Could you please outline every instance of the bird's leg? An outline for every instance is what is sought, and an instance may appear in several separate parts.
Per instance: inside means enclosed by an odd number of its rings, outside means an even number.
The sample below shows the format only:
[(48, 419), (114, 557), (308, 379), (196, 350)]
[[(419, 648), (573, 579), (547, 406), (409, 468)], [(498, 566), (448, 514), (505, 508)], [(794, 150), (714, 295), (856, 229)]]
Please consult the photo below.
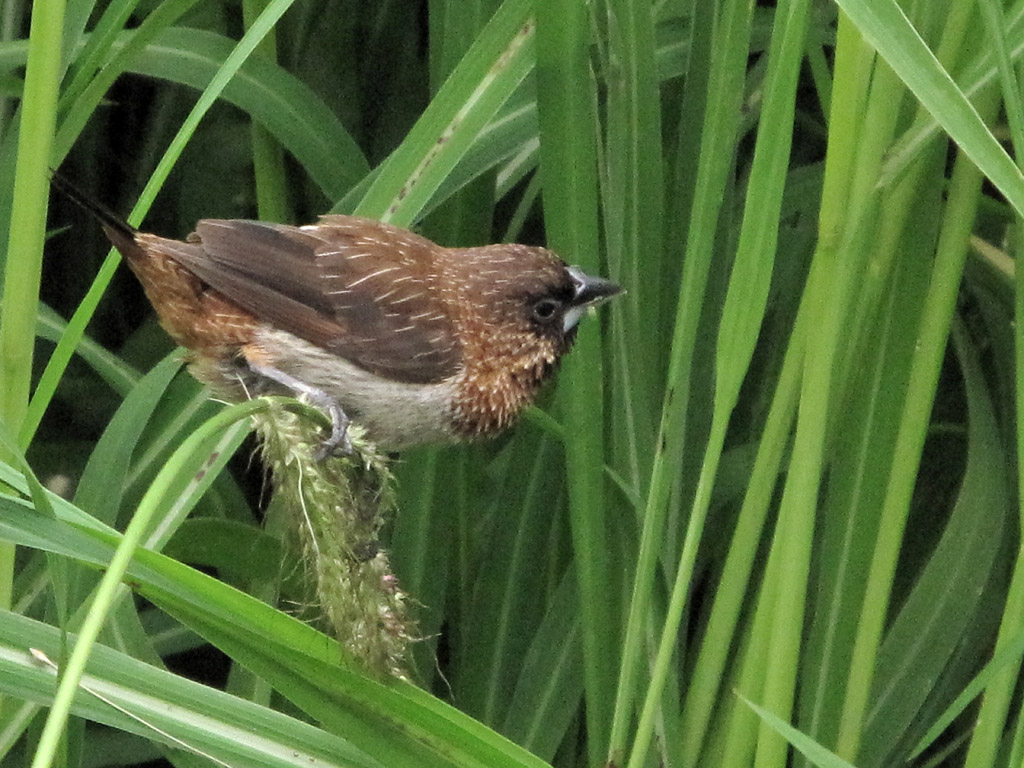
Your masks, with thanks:
[(349, 418), (345, 413), (337, 399), (322, 390), (312, 386), (284, 372), (272, 367), (249, 362), (248, 366), (250, 370), (281, 385), (296, 395), (305, 396), (306, 400), (328, 414), (332, 425), (330, 436), (318, 445), (313, 456), (318, 461), (336, 453), (351, 454), (354, 450), (348, 435)]

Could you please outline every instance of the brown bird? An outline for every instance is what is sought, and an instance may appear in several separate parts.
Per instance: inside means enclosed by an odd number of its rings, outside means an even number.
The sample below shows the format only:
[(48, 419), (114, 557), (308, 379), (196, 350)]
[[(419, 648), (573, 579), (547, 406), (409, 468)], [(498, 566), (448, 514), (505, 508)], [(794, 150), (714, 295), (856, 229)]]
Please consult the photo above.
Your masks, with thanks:
[(190, 353), (190, 371), (220, 397), (235, 401), (259, 394), (282, 393), (302, 396), (331, 415), (332, 432), (318, 451), (350, 450), (346, 429), (350, 419), (365, 428), (368, 439), (389, 450), (496, 434), (510, 425), (532, 399), (574, 341), (577, 324), (586, 310), (621, 292), (620, 286), (567, 265), (550, 250), (513, 244), (448, 249), (404, 229), (362, 217), (323, 215), (316, 224), (300, 227), (246, 220), (201, 220), (185, 242), (142, 233), (54, 173), (55, 185), (94, 215), (140, 281), (168, 334)]

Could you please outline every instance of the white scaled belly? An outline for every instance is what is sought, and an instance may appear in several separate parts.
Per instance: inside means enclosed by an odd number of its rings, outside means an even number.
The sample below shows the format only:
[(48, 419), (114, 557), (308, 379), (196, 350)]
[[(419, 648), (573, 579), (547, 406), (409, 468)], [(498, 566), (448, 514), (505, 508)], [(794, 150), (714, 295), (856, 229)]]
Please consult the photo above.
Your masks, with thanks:
[(273, 367), (334, 398), (352, 421), (366, 429), (368, 438), (386, 450), (397, 450), (417, 444), (447, 442), (455, 439), (451, 424), (451, 410), (457, 375), (438, 383), (424, 384), (393, 381), (371, 373), (287, 332), (264, 327), (257, 331), (253, 344), (266, 352), (266, 360)]

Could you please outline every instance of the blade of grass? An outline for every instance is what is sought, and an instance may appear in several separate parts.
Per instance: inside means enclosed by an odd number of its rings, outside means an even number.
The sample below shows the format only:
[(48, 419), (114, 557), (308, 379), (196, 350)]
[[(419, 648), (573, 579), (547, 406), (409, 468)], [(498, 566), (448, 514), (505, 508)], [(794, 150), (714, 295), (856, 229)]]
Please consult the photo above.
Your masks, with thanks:
[[(740, 694), (748, 697), (759, 697), (764, 680), (764, 669), (770, 662), (768, 655), (773, 611), (777, 596), (775, 592), (780, 581), (776, 572), (782, 567), (779, 540), (774, 538), (769, 552), (763, 578), (757, 588), (752, 617), (747, 620), (748, 627), (742, 636), (742, 643), (739, 648), (736, 678), (732, 688)], [(717, 765), (727, 768), (740, 765), (752, 765), (755, 753), (758, 731), (757, 720), (749, 708), (741, 706), (733, 699), (728, 698), (720, 723), (706, 739), (717, 760)]]
[[(1012, 705), (1015, 687), (1020, 674), (1020, 663), (1005, 669), (987, 688), (964, 763), (965, 768), (979, 768), (993, 763), (999, 750), (1003, 747), (1003, 737), (1007, 715)], [(1010, 129), (1015, 155), (1019, 159), (1024, 148), (1024, 112), (1017, 73), (1013, 68), (1006, 32), (1006, 22), (1001, 5), (991, 0), (980, 0), (979, 5), (986, 28), (985, 40), (990, 44), (995, 57), (1000, 80), (1003, 103)], [(1007, 644), (1024, 617), (1024, 561), (1018, 556), (1001, 620), (995, 650), (996, 654)], [(1015, 329), (1018, 339), (1016, 353), (1018, 367), (1021, 353), (1019, 343), (1020, 329)], [(1016, 378), (1017, 397), (1020, 398), (1021, 380)], [(1018, 454), (1018, 472), (1021, 472), (1021, 460)], [(1018, 228), (1022, 219), (1018, 214), (1017, 222)], [(1018, 435), (1024, 435), (1019, 424)], [(966, 378), (968, 365), (964, 365)]]
[[(810, 6), (803, 0), (778, 4), (765, 88), (767, 96), (759, 126), (740, 237), (720, 326), (716, 362), (716, 384), (711, 431), (677, 572), (677, 577), (652, 678), (637, 731), (637, 741), (629, 765), (642, 765), (646, 751), (643, 740), (653, 735), (656, 712), (676, 639), (700, 541), (729, 421), (738, 400), (764, 316), (776, 248), (779, 216), (792, 140), (792, 116)], [(784, 695), (772, 703), (782, 711), (789, 711)], [(789, 616), (789, 626), (799, 631), (800, 621)], [(789, 668), (794, 677), (787, 682), (791, 696), (796, 670)], [(773, 664), (772, 669), (785, 670), (785, 664)], [(787, 685), (784, 677), (779, 687)]]
[[(934, 117), (928, 113), (926, 120), (916, 121), (893, 146), (879, 179), (879, 186), (887, 186), (902, 175), (920, 152), (922, 147), (941, 133), (942, 129)], [(993, 53), (990, 47), (984, 46), (961, 77), (963, 92), (973, 101), (979, 92), (998, 78), (998, 69), (993, 60)], [(1004, 30), (1012, 59), (1017, 62), (1024, 53), (1024, 2), (1018, 0), (1017, 4), (1006, 11)], [(964, 15), (970, 24), (974, 24), (973, 4), (956, 5), (955, 15)], [(942, 57), (940, 47), (940, 61), (944, 61)]]
[(159, 398), (182, 366), (175, 352), (146, 375), (125, 399), (97, 443), (76, 488), (74, 503), (112, 527), (116, 521), (131, 457)]
[[(29, 37), (31, 43), (22, 98), (12, 206), (0, 307), (0, 420), (10, 434), (16, 435), (24, 422), (28, 405), (35, 337), (43, 247), (45, 242), (48, 189), (48, 171), (55, 129), (65, 3), (61, 0), (32, 5)], [(0, 542), (0, 610), (11, 608), (15, 561), (15, 547)]]
[[(251, 139), (257, 204), (257, 217), (262, 220), (287, 222), (292, 220), (287, 198), (287, 187), (282, 148), (265, 127), (254, 121), (251, 127)], [(277, 46), (275, 29), (271, 29), (257, 48), (253, 58), (275, 63)], [(243, 0), (243, 16), (247, 27), (251, 27), (258, 15), (266, 6), (266, 0)]]
[(683, 742), (685, 751), (682, 757), (683, 768), (692, 768), (698, 764), (720, 689), (751, 579), (755, 559), (777, 480), (796, 409), (807, 321), (798, 320), (786, 352), (786, 356), (766, 423), (718, 588), (714, 605), (687, 690), (683, 711)]
[(855, 768), (851, 764), (846, 762), (806, 735), (794, 728), (787, 722), (775, 715), (770, 711), (755, 704), (741, 694), (737, 694), (738, 698), (758, 715), (768, 727), (772, 729), (820, 768)]
[(190, 436), (182, 445), (147, 492), (127, 529), (101, 581), (73, 651), (62, 674), (52, 707), (47, 717), (32, 764), (32, 768), (47, 768), (51, 765), (76, 692), (83, 676), (88, 659), (134, 553), (145, 537), (154, 535), (149, 529), (158, 510), (165, 506), (168, 487), (178, 482), (179, 476), (194, 477), (201, 465), (206, 464), (210, 448), (216, 443), (221, 433), (234, 423), (248, 418), (250, 414), (267, 408), (266, 401), (254, 400), (223, 411)]
[[(8, 234), (0, 323), (0, 418), (15, 435), (24, 420), (28, 401), (34, 342), (34, 327), (37, 310), (48, 195), (48, 169), (56, 122), (56, 110), (60, 68), (64, 2), (57, 0), (33, 7), (30, 41), (22, 105), (12, 207), (12, 225)], [(0, 605), (9, 607), (9, 597), (4, 586), (0, 583)]]
[[(871, 245), (857, 247), (872, 252), (867, 267), (860, 272), (847, 337), (837, 381), (841, 410), (831, 428), (830, 475), (822, 512), (823, 526), (816, 571), (822, 588), (808, 645), (802, 685), (812, 693), (804, 697), (800, 722), (816, 739), (833, 745), (838, 730), (847, 669), (855, 633), (856, 609), (863, 599), (864, 565), (874, 544), (886, 479), (891, 467), (900, 408), (909, 372), (910, 358), (941, 215), (941, 188), (944, 184), (945, 149), (935, 142), (894, 187), (883, 188), (879, 203), (869, 200), (873, 213), (850, 220), (851, 227), (877, 221), (876, 233), (864, 232)], [(893, 121), (898, 119), (891, 106), (906, 96), (889, 68), (881, 64), (861, 119), (864, 139), (857, 141), (864, 159), (857, 163), (859, 196), (875, 185), (880, 153), (888, 153), (891, 139)], [(959, 3), (941, 15), (942, 35), (938, 50), (942, 61), (954, 61), (963, 43), (964, 20), (972, 18), (970, 5)], [(921, 106), (916, 106), (917, 119), (928, 116)], [(840, 200), (839, 214), (852, 207)], [(841, 127), (833, 122), (832, 132), (839, 136)], [(837, 152), (842, 156), (849, 150), (837, 144)], [(840, 99), (846, 99), (846, 90), (837, 89)]]
[(625, 436), (624, 444), (617, 447), (623, 458), (616, 462), (632, 477), (647, 476), (650, 470), (656, 415), (649, 404), (657, 402), (663, 352), (651, 339), (650, 329), (660, 326), (658, 296), (664, 288), (658, 281), (642, 279), (642, 273), (660, 274), (663, 255), (663, 195), (661, 111), (656, 63), (654, 10), (649, 3), (632, 0), (611, 0), (606, 4), (608, 49), (604, 72), (607, 89), (605, 156), (606, 181), (601, 192), (610, 276), (629, 288), (630, 296), (612, 316), (624, 337), (620, 362), (622, 382), (616, 388), (628, 401), (613, 414), (626, 417), (624, 428), (614, 433)]
[[(292, 220), (287, 199), (287, 190), (283, 154), (281, 146), (275, 141), (267, 129), (254, 121), (251, 127), (251, 137), (257, 204), (257, 218), (264, 220), (288, 222)], [(257, 50), (257, 55), (270, 62), (276, 62), (276, 33), (272, 28)], [(243, 5), (243, 15), (247, 26), (251, 26), (258, 14), (266, 6), (264, 0), (244, 0)]]
[[(567, 359), (560, 380), (559, 399), (566, 429), (566, 475), (575, 562), (579, 583), (584, 656), (584, 672), (589, 764), (598, 765), (606, 755), (618, 653), (617, 593), (611, 562), (610, 528), (604, 497), (604, 426), (600, 338), (593, 322), (580, 331), (576, 352)], [(565, 260), (595, 272), (598, 265), (597, 148), (594, 133), (597, 122), (593, 76), (588, 61), (591, 33), (586, 4), (577, 0), (557, 0), (537, 4), (537, 81), (541, 142), (541, 181), (548, 242)]]
[[(269, 681), (278, 690), (330, 730), (345, 734), (347, 740), (396, 768), (432, 765), (489, 766), (493, 768), (545, 768), (542, 761), (427, 693), (397, 680), (382, 684), (338, 663), (342, 652), (336, 642), (295, 619), (208, 576), (150, 550), (137, 549), (126, 578), (137, 591)], [(22, 504), (0, 497), (0, 536), (106, 568), (121, 537), (42, 518)], [(59, 514), (83, 515), (65, 502), (54, 510)], [(400, 762), (389, 762), (389, 756), (403, 756)]]
[(174, 23), (195, 4), (196, 0), (172, 0), (156, 7), (137, 28), (127, 35), (127, 40), (114, 51), (112, 47), (115, 41), (116, 30), (105, 30), (106, 23), (101, 22), (95, 50), (90, 51), (92, 40), (86, 45), (85, 56), (109, 57), (104, 66), (88, 81), (78, 76), (62, 97), (60, 105), (62, 119), (55, 143), (53, 167), (59, 166), (89, 119), (93, 116), (100, 101), (137, 53), (145, 48), (157, 34)]
[[(75, 351), (84, 362), (88, 364), (116, 393), (123, 396), (135, 385), (140, 377), (138, 371), (89, 337), (85, 336)], [(39, 337), (57, 343), (66, 329), (66, 323), (51, 308), (41, 304), (36, 333)]]
[(532, 4), (527, 0), (505, 0), (405, 138), (399, 148), (392, 153), (357, 207), (354, 213), (405, 226), (415, 219), (481, 131), (528, 74), (533, 65), (533, 25), (530, 19)]
[(942, 714), (928, 729), (910, 752), (908, 759), (913, 760), (938, 741), (940, 737), (950, 726), (986, 689), (990, 684), (1007, 671), (1019, 667), (1024, 650), (1024, 630), (1019, 630), (1002, 642), (999, 649)]
[[(82, 683), (124, 709), (119, 711), (81, 689), (75, 698), (72, 711), (77, 715), (175, 746), (181, 745), (162, 737), (163, 733), (239, 768), (246, 766), (269, 768), (297, 768), (310, 765), (377, 768), (381, 765), (336, 736), (288, 716), (252, 704), (177, 675), (158, 669), (105, 647), (97, 645)], [(54, 628), (5, 611), (0, 622), (0, 690), (12, 696), (43, 704), (51, 702), (56, 681), (52, 673), (29, 655), (28, 648), (38, 648), (54, 655), (61, 639)]]
[(567, 728), (578, 711), (583, 692), (582, 650), (576, 574), (569, 568), (548, 606), (548, 611), (532, 640), (530, 649), (522, 664), (503, 729), (510, 738), (546, 760), (553, 760), (558, 746), (565, 740)]
[[(995, 415), (985, 385), (976, 350), (961, 323), (953, 325), (954, 343), (963, 374), (968, 408), (967, 464), (955, 507), (939, 544), (889, 629), (879, 653), (877, 676), (860, 761), (868, 765), (889, 764), (905, 756), (889, 754), (920, 721), (919, 710), (946, 666), (949, 658), (962, 643), (965, 624), (978, 620), (977, 604), (984, 591), (997, 550), (991, 543), (999, 540), (1008, 503)], [(1002, 744), (1006, 705), (1013, 690), (994, 696), (997, 689), (1011, 687), (1017, 675), (1012, 667), (986, 691), (986, 703), (975, 726), (965, 766), (995, 765), (993, 746)], [(1021, 624), (1004, 627), (1004, 635), (1011, 636)], [(987, 763), (977, 763), (976, 753), (987, 754)]]
[(984, 111), (974, 107), (928, 48), (894, 0), (836, 0), (839, 5), (865, 38), (879, 53), (964, 152), (1007, 199), (1019, 216), (1024, 216), (1024, 175), (988, 129), (980, 114)]
[[(282, 68), (261, 58), (252, 58), (246, 62), (224, 89), (221, 98), (243, 109), (274, 135), (298, 161), (329, 198), (338, 199), (369, 171), (367, 161), (352, 137), (328, 107), (306, 84)], [(236, 41), (205, 30), (169, 26), (152, 30), (151, 40), (143, 47), (138, 46), (137, 38), (126, 33), (115, 40), (113, 51), (125, 71), (179, 83), (201, 90), (207, 87), (233, 50)], [(62, 158), (78, 138), (85, 119), (94, 112), (110, 85), (108, 79), (94, 81), (70, 110), (68, 122), (62, 124), (57, 143), (57, 155)], [(77, 122), (70, 122), (71, 117), (80, 114)]]
[[(618, 679), (608, 759), (616, 760), (625, 752), (628, 727), (634, 715), (633, 702), (638, 692), (637, 673), (643, 647), (659, 547), (676, 472), (683, 458), (691, 378), (690, 367), (711, 262), (720, 209), (732, 164), (747, 61), (752, 7), (749, 3), (727, 0), (720, 10), (708, 87), (710, 97), (701, 136), (700, 160), (681, 283), (660, 424), (643, 518), (643, 528)], [(633, 757), (647, 750), (640, 743), (633, 748)]]
[(475, 581), (470, 609), (474, 621), (463, 633), (459, 662), (452, 680), (453, 695), (462, 710), (494, 728), (503, 722), (511, 702), (508, 694), (523, 670), (528, 644), (541, 618), (544, 571), (536, 566), (537, 556), (544, 549), (549, 532), (546, 524), (552, 516), (552, 499), (557, 498), (561, 477), (558, 455), (560, 445), (535, 430), (522, 429), (514, 437), (507, 460), (507, 468), (491, 515), (495, 520), (487, 536), (488, 544), (482, 553), (486, 567), (481, 569)]
[[(829, 442), (830, 415), (841, 401), (849, 318), (858, 300), (870, 249), (864, 246), (873, 235), (877, 197), (873, 182), (884, 152), (891, 139), (903, 92), (899, 82), (884, 64), (875, 69), (862, 120), (852, 178), (837, 178), (836, 152), (842, 152), (842, 144), (829, 144), (825, 175), (825, 190), (847, 192), (838, 209), (828, 209), (823, 201), (820, 215), (822, 230), (833, 216), (835, 239), (820, 239), (806, 289), (809, 303), (808, 349), (815, 351), (805, 359), (796, 435), (775, 535), (780, 544), (784, 567), (780, 568), (769, 657), (774, 661), (766, 667), (763, 694), (764, 705), (783, 718), (792, 717), (800, 659), (806, 655), (802, 640), (818, 513), (819, 497)], [(761, 725), (755, 762), (759, 766), (783, 765), (786, 760), (786, 744), (773, 730)], [(840, 109), (860, 98), (861, 90), (855, 85), (853, 92), (832, 100)], [(834, 115), (829, 126), (837, 125)], [(853, 62), (863, 64), (865, 57)]]
[[(853, 760), (860, 743), (863, 721), (894, 572), (929, 419), (937, 381), (967, 250), (968, 237), (974, 221), (982, 177), (966, 156), (960, 155), (955, 165), (934, 267), (914, 350), (907, 396), (898, 431), (895, 453), (897, 460), (888, 479), (878, 538), (868, 575), (849, 672), (836, 753)], [(982, 101), (982, 114), (992, 114), (997, 104), (993, 93)]]

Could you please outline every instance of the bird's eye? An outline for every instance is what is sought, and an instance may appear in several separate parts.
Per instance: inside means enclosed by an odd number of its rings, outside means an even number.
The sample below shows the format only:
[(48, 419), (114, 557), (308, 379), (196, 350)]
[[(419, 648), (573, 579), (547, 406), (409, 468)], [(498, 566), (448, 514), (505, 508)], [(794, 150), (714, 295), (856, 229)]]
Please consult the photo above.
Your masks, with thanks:
[(540, 322), (549, 322), (554, 319), (562, 307), (562, 303), (556, 299), (552, 298), (543, 298), (534, 303), (532, 311), (534, 319)]

